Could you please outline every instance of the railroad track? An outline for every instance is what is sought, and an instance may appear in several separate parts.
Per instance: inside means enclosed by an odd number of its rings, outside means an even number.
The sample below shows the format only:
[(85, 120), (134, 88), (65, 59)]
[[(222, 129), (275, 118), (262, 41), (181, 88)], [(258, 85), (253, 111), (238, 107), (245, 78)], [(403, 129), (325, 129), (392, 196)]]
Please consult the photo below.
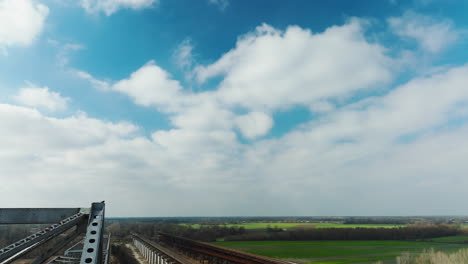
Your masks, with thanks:
[[(151, 264), (163, 264), (167, 263), (182, 264), (219, 264), (217, 263), (229, 264), (293, 264), (290, 262), (256, 255), (222, 247), (202, 242), (171, 235), (166, 233), (159, 233), (159, 243), (157, 243), (137, 234), (132, 235), (139, 244), (139, 250)], [(158, 255), (163, 257), (158, 257)]]

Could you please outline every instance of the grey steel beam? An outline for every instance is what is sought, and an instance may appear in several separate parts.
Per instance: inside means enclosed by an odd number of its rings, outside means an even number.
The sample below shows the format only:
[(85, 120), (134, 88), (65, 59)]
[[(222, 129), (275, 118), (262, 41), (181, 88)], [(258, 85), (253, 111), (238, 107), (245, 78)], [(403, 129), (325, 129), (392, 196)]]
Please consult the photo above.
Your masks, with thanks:
[(104, 260), (104, 264), (108, 264), (110, 259), (111, 251), (111, 236), (110, 232), (107, 236), (107, 242), (106, 249), (104, 253), (105, 255)]
[(93, 203), (90, 211), (89, 220), (85, 237), (83, 250), (80, 262), (80, 264), (102, 264), (103, 247), (102, 245), (104, 229), (104, 220), (105, 202), (100, 203)]
[(42, 263), (54, 255), (65, 247), (78, 237), (80, 235), (81, 231), (78, 227), (77, 229), (70, 233), (64, 237), (57, 240), (59, 241), (55, 241), (54, 245), (48, 249), (41, 252), (40, 256), (35, 259), (31, 264), (40, 264)]
[(80, 212), (80, 208), (0, 208), (0, 224), (45, 224), (56, 223)]
[(0, 263), (5, 263), (3, 262), (9, 263), (11, 259), (15, 259), (27, 253), (31, 250), (35, 248), (39, 245), (45, 242), (49, 239), (57, 236), (62, 233), (79, 224), (85, 219), (85, 215), (82, 213), (78, 213), (63, 220), (56, 224), (54, 224), (39, 232), (29, 236), (14, 243), (0, 250)]

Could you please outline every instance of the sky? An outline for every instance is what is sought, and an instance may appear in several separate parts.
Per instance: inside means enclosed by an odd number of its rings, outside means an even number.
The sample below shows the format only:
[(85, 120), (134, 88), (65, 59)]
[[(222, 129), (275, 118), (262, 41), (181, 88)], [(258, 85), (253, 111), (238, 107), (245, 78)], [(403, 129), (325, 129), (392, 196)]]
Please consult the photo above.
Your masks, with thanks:
[(115, 217), (200, 216), (295, 216), (468, 215), (468, 18), (468, 2), (451, 0), (367, 0), (361, 1), (245, 0), (0, 0), (0, 207), (87, 207), (93, 202), (106, 200), (106, 215)]

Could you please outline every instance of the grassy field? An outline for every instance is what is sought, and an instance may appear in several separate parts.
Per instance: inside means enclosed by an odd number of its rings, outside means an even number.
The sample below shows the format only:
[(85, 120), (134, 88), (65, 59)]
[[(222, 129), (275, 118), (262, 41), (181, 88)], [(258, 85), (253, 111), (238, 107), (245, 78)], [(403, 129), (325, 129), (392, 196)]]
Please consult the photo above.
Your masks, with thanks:
[[(332, 223), (276, 223), (272, 222), (268, 223), (258, 222), (251, 222), (253, 223), (231, 224), (227, 224), (228, 227), (234, 226), (239, 227), (243, 227), (247, 229), (266, 229), (269, 227), (276, 227), (285, 229), (298, 228), (359, 228), (391, 228), (400, 227), (404, 225), (397, 225), (375, 224), (354, 224)], [(201, 225), (195, 224), (190, 226), (194, 228), (199, 228)], [(183, 225), (188, 225), (187, 223)]]
[(455, 243), (464, 242), (468, 242), (468, 237), (466, 236), (451, 236), (447, 237), (443, 237), (437, 238), (432, 239), (432, 241), (439, 242), (446, 242)]
[(451, 253), (463, 248), (468, 248), (468, 244), (453, 244), (438, 242), (414, 242), (392, 241), (243, 241), (239, 242), (216, 242), (215, 244), (222, 246), (270, 257), (290, 260), (299, 263), (333, 264), (360, 263), (374, 263), (380, 260), (387, 264), (396, 263), (395, 257), (400, 255), (404, 252), (409, 252), (413, 254), (421, 253), (425, 250), (433, 249), (439, 251)]

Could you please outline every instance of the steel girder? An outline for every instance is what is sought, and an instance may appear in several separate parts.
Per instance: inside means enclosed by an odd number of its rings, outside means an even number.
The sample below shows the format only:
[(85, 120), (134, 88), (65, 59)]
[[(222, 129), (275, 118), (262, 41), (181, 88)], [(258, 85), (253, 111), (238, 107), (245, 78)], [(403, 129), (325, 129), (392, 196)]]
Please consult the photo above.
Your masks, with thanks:
[(81, 208), (0, 208), (0, 224), (47, 224), (56, 223), (80, 212)]
[(105, 206), (104, 201), (100, 203), (93, 203), (91, 208), (84, 244), (83, 250), (80, 262), (80, 264), (98, 264), (102, 263), (102, 247), (103, 249), (102, 240), (103, 242), (104, 216)]
[(12, 244), (0, 250), (0, 263), (8, 260), (13, 257), (17, 258), (19, 256), (25, 254), (36, 247), (54, 237), (60, 234), (81, 223), (85, 219), (85, 215), (80, 212), (65, 219), (56, 224), (50, 226), (41, 231), (31, 235)]
[[(18, 241), (0, 250), (0, 264), (9, 263), (23, 256), (39, 246), (56, 237), (65, 233), (65, 237), (60, 238), (52, 243), (52, 247), (41, 253), (41, 254), (33, 263), (41, 263), (71, 242), (79, 235), (85, 232), (84, 246), (81, 251), (80, 264), (107, 264), (110, 245), (110, 241), (107, 242), (106, 250), (103, 249), (104, 219), (105, 202), (101, 202), (92, 204), (91, 208), (26, 208), (0, 209), (0, 224), (33, 224), (56, 223), (51, 225), (43, 230)], [(66, 232), (76, 226), (76, 230), (67, 234)]]

